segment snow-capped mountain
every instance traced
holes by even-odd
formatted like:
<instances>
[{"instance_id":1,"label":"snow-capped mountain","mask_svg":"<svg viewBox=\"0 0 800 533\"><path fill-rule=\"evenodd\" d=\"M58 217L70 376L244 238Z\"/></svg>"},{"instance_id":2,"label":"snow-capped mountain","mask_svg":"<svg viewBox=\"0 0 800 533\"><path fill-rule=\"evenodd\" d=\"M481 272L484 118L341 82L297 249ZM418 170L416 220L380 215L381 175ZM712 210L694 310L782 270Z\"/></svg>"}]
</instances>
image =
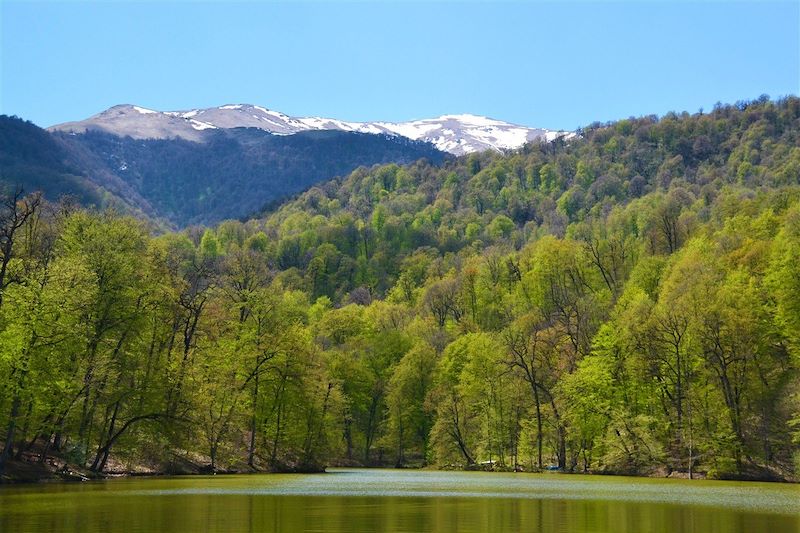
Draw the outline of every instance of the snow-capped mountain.
<instances>
[{"instance_id":1,"label":"snow-capped mountain","mask_svg":"<svg viewBox=\"0 0 800 533\"><path fill-rule=\"evenodd\" d=\"M242 104L231 104L213 108L182 111L157 111L133 105L118 105L85 120L51 126L48 130L81 133L87 130L102 130L112 134L140 139L180 138L201 142L206 130L244 127L261 129L275 134L286 135L312 130L336 130L400 136L432 143L440 150L459 155L491 149L500 150L517 148L530 141L538 139L552 140L560 136L573 137L574 133L521 126L485 117L467 114L457 115L445 115L435 118L396 123L390 122L353 122L317 117L294 117L256 105Z\"/></svg>"}]
</instances>

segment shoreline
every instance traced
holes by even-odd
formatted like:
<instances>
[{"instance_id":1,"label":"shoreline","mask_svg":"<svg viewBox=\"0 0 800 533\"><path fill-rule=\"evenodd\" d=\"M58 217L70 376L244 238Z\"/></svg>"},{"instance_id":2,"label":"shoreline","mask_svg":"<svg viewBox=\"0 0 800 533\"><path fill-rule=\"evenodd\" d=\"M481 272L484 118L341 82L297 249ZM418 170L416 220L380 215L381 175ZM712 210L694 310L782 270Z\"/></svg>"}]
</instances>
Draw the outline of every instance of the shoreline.
<instances>
[{"instance_id":1,"label":"shoreline","mask_svg":"<svg viewBox=\"0 0 800 533\"><path fill-rule=\"evenodd\" d=\"M690 479L688 472L659 470L646 474L615 472L574 472L551 470L535 471L504 469L455 467L451 465L435 466L396 467L352 465L330 465L317 469L303 469L295 468L264 470L242 469L229 468L212 471L203 467L178 471L162 470L128 470L99 473L73 465L68 464L55 468L50 465L16 460L9 462L5 473L0 478L0 486L6 485L64 483L74 483L111 480L123 478L152 477L252 475L273 474L314 474L327 473L328 468L346 468L416 470L535 474L546 474L563 476L582 475L602 477L626 477L656 479L676 479L704 481L732 481L789 484L797 484L798 480L789 479L776 474L759 476L742 474L737 476L709 477L706 472L695 472Z\"/></svg>"}]
</instances>

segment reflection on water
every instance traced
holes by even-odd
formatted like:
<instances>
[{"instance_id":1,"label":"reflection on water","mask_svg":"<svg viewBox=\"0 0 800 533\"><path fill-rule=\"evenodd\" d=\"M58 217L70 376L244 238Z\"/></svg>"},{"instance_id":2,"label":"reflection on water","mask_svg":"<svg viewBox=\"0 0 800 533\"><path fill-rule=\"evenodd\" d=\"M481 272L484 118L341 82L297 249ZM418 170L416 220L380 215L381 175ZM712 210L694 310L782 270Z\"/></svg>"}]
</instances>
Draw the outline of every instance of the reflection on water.
<instances>
[{"instance_id":1,"label":"reflection on water","mask_svg":"<svg viewBox=\"0 0 800 533\"><path fill-rule=\"evenodd\" d=\"M342 469L319 475L266 475L131 479L95 483L0 487L0 532L194 532L198 531L241 532L522 532L739 532L800 533L800 487L791 485L552 475Z\"/></svg>"}]
</instances>

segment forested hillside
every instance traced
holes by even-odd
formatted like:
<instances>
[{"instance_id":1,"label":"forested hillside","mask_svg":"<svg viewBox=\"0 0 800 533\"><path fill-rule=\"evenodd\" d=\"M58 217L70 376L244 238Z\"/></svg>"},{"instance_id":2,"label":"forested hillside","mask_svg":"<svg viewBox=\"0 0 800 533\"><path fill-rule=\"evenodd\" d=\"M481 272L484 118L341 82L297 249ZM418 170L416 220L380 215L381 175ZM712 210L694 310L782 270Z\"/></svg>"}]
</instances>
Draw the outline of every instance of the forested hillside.
<instances>
[{"instance_id":1,"label":"forested hillside","mask_svg":"<svg viewBox=\"0 0 800 533\"><path fill-rule=\"evenodd\" d=\"M134 213L140 208L152 215L145 202L128 194L130 202L122 199L126 194L119 191L120 181L102 171L92 180L86 179L86 170L96 168L92 161L88 161L85 153L73 153L51 134L31 123L14 117L0 115L0 188L13 190L19 187L29 191L46 191L48 198L55 200L68 194L82 205L93 205L105 208L115 208Z\"/></svg>"},{"instance_id":2,"label":"forested hillside","mask_svg":"<svg viewBox=\"0 0 800 533\"><path fill-rule=\"evenodd\" d=\"M112 210L147 219L165 229L178 229L193 224L215 224L226 219L245 219L261 211L266 206L303 191L315 183L346 174L363 165L412 162L424 158L436 164L449 156L428 143L395 136L336 131L311 131L288 135L276 135L254 128L237 128L195 131L199 139L191 141L178 138L142 139L90 130L83 133L49 132L19 118L0 115L0 187L42 192L46 199L53 201L64 195L71 195L81 206Z\"/></svg>"},{"instance_id":3,"label":"forested hillside","mask_svg":"<svg viewBox=\"0 0 800 533\"><path fill-rule=\"evenodd\" d=\"M721 105L707 113L646 117L587 127L570 143L533 144L516 153L471 155L437 166L422 163L361 168L343 179L316 186L260 219L156 236L139 220L28 199L5 203L0 230L0 423L6 443L0 461L51 453L99 471L144 465L178 472L187 461L210 463L210 468L313 469L327 464L420 465L647 474L676 472L721 477L798 478L800 463L800 98Z\"/></svg>"},{"instance_id":4,"label":"forested hillside","mask_svg":"<svg viewBox=\"0 0 800 533\"><path fill-rule=\"evenodd\" d=\"M157 214L179 228L192 224L213 224L229 218L244 218L254 215L268 204L304 190L315 183L348 173L359 166L393 162L406 163L425 158L436 164L447 156L430 144L399 137L351 132L329 131L302 132L292 135L275 135L253 128L237 128L226 130L204 130L205 142L192 142L179 139L162 139L140 140L92 131L79 135L52 133L70 147L90 153L100 161L105 170L114 174L149 203Z\"/></svg>"}]
</instances>

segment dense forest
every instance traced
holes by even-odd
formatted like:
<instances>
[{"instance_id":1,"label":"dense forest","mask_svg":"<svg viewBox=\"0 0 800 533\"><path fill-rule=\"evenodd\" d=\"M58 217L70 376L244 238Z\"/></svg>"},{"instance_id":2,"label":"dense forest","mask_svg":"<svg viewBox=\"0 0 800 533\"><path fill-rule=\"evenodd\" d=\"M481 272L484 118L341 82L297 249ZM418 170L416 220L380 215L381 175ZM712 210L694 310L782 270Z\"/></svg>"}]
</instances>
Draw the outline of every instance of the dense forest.
<instances>
[{"instance_id":1,"label":"dense forest","mask_svg":"<svg viewBox=\"0 0 800 533\"><path fill-rule=\"evenodd\" d=\"M185 464L207 464L210 470L292 470L344 464L502 469L797 479L800 465L800 98L716 105L712 112L645 117L585 127L576 140L531 144L517 152L476 154L435 165L425 162L358 169L345 178L318 185L259 219L157 235L144 222L113 213L82 210L69 202L46 203L37 195L7 194L0 218L0 470L16 459L56 456L98 472L147 466L162 471L180 471Z\"/></svg>"},{"instance_id":2,"label":"dense forest","mask_svg":"<svg viewBox=\"0 0 800 533\"><path fill-rule=\"evenodd\" d=\"M69 194L82 204L105 206L111 203L108 193L82 176L82 172L74 165L69 162L70 157L66 150L53 135L33 124L14 117L0 115L0 187L13 190L17 185L31 191L47 191L48 197L55 199Z\"/></svg>"},{"instance_id":3,"label":"dense forest","mask_svg":"<svg viewBox=\"0 0 800 533\"><path fill-rule=\"evenodd\" d=\"M0 188L14 190L20 186L29 191L40 191L50 202L68 194L83 205L149 219L161 230L183 228L192 224L215 224L227 219L247 219L265 208L324 180L348 174L360 166L393 163L409 163L423 158L436 165L450 156L429 143L411 140L404 137L339 131L311 131L288 135L278 135L254 128L235 128L203 131L199 142L180 139L134 139L96 130L83 133L49 132L19 118L0 115Z\"/></svg>"},{"instance_id":4,"label":"dense forest","mask_svg":"<svg viewBox=\"0 0 800 533\"><path fill-rule=\"evenodd\" d=\"M225 130L207 130L204 142L193 142L180 139L161 139L139 140L96 131L74 135L58 132L53 134L74 151L85 151L92 154L112 173L147 200L157 214L177 227L184 227L191 224L212 224L227 219L246 218L255 214L267 204L297 193L320 181L347 174L359 166L390 163L407 163L423 158L439 164L447 155L430 144L401 137L337 131L313 131L287 135L277 135L254 128L233 128Z\"/></svg>"}]
</instances>

